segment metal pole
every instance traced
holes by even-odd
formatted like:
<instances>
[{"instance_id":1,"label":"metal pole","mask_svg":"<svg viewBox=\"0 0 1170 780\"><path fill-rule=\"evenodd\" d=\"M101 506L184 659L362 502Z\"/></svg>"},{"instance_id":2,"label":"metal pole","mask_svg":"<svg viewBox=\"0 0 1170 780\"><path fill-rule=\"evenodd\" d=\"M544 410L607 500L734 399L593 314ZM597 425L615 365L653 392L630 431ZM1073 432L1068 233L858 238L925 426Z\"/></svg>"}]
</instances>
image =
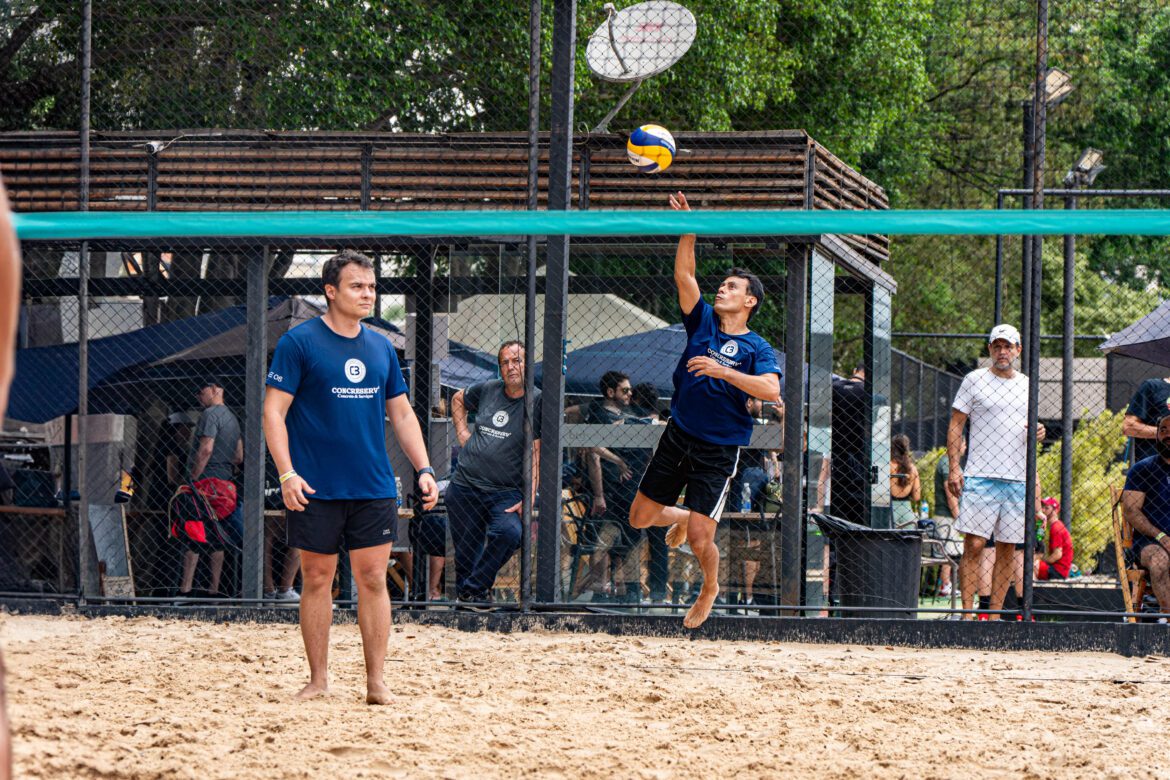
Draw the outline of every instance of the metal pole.
<instances>
[{"instance_id":1,"label":"metal pole","mask_svg":"<svg viewBox=\"0 0 1170 780\"><path fill-rule=\"evenodd\" d=\"M1027 366L1029 357L1027 334L1031 332L1030 324L1032 281L1033 245L1029 236L1021 236L1022 259L1021 276L1021 302L1019 328L1024 337L1022 364ZM1025 100L1022 104L1023 116L1024 163L1024 187L1030 189L1033 185L1035 166L1035 130L1033 105ZM1025 194L1023 200L1023 209L1034 208L1032 194ZM1036 94L1043 94L1043 84L1041 84Z\"/></svg>"},{"instance_id":2,"label":"metal pole","mask_svg":"<svg viewBox=\"0 0 1170 780\"><path fill-rule=\"evenodd\" d=\"M804 367L807 348L807 283L811 253L807 245L791 245L787 256L785 361L783 398L785 405L782 494L781 547L780 563L781 573L780 603L794 605L799 603L803 573L799 571L805 523L805 499L803 483L805 474L804 419L806 412Z\"/></svg>"},{"instance_id":3,"label":"metal pole","mask_svg":"<svg viewBox=\"0 0 1170 780\"><path fill-rule=\"evenodd\" d=\"M538 525L537 600L551 602L556 600L559 588L560 570L561 465L562 461L561 439L564 393L564 362L568 289L569 235L549 236L547 251L542 391L542 436L540 466L540 516L546 520ZM573 132L573 102L576 17L577 0L554 0L551 94L549 186L549 211L568 210L571 204L571 175Z\"/></svg>"},{"instance_id":4,"label":"metal pole","mask_svg":"<svg viewBox=\"0 0 1170 780\"><path fill-rule=\"evenodd\" d=\"M921 444L925 440L924 433L924 429L926 418L926 408L924 402L924 363L916 358L915 362L917 367L916 409L917 415L915 437L915 441ZM932 399L931 408L932 415L934 411L934 403Z\"/></svg>"},{"instance_id":5,"label":"metal pole","mask_svg":"<svg viewBox=\"0 0 1170 780\"><path fill-rule=\"evenodd\" d=\"M78 524L78 584L80 600L83 604L87 596L98 596L98 573L90 569L95 557L88 554L94 545L89 530L89 503L87 471L88 427L87 421L88 411L89 288L90 262L88 242L82 242L79 251L78 346L78 454L77 460L79 501ZM81 96L79 131L80 156L79 211L89 211L90 169L90 110L92 63L92 0L82 0Z\"/></svg>"},{"instance_id":6,"label":"metal pole","mask_svg":"<svg viewBox=\"0 0 1170 780\"><path fill-rule=\"evenodd\" d=\"M524 444L522 463L522 484L526 486L522 498L521 580L519 597L521 611L529 611L532 596L531 547L531 531L533 507L533 497L530 489L533 479L533 461L535 373L535 328L537 253L536 235L528 235L526 245L526 289L524 335L526 368L523 424ZM536 211L538 202L540 68L541 62L541 0L532 0L530 7L529 32L530 40L529 86L527 210Z\"/></svg>"},{"instance_id":7,"label":"metal pole","mask_svg":"<svg viewBox=\"0 0 1170 780\"><path fill-rule=\"evenodd\" d=\"M1075 234L1064 235L1063 318L1062 392L1061 509L1061 519L1067 528L1071 528L1070 522L1072 482L1073 391L1074 349L1074 303ZM1064 206L1068 211L1077 209L1076 197L1070 196L1065 198Z\"/></svg>"},{"instance_id":8,"label":"metal pole","mask_svg":"<svg viewBox=\"0 0 1170 780\"><path fill-rule=\"evenodd\" d=\"M1040 327L1043 237L1035 235L1032 239L1032 260L1030 326L1027 332L1029 389L1026 475L1025 530L1023 606L1023 621L1031 621L1033 606L1033 541L1035 537L1036 471L1037 462L1036 439L1036 427L1038 422ZM1036 81L1033 102L1035 114L1035 131L1032 187L1033 208L1043 209L1043 180L1045 160L1046 99L1045 86L1047 72L1048 0L1037 0Z\"/></svg>"},{"instance_id":9,"label":"metal pole","mask_svg":"<svg viewBox=\"0 0 1170 780\"><path fill-rule=\"evenodd\" d=\"M269 247L256 247L248 253L246 271L246 345L245 350L246 372L244 408L244 460L242 465L243 481L243 535L241 597L261 599L263 590L264 512L265 444L261 422L268 351L267 334L268 271L271 259Z\"/></svg>"},{"instance_id":10,"label":"metal pole","mask_svg":"<svg viewBox=\"0 0 1170 780\"><path fill-rule=\"evenodd\" d=\"M1002 234L997 234L995 244L995 284L993 326L1002 322L1003 308L1003 262L1004 238ZM1004 207L1004 193L998 192L996 202L996 209L1000 212Z\"/></svg>"}]
</instances>

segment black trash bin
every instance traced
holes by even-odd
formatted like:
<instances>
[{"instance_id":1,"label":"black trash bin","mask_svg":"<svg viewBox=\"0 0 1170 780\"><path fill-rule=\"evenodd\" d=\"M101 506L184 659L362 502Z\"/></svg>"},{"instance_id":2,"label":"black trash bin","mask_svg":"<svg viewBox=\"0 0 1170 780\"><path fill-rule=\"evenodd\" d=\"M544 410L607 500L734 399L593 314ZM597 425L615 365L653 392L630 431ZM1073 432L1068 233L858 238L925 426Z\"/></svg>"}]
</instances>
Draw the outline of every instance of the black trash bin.
<instances>
[{"instance_id":1,"label":"black trash bin","mask_svg":"<svg viewBox=\"0 0 1170 780\"><path fill-rule=\"evenodd\" d=\"M837 584L832 590L838 594L842 607L879 607L896 608L887 610L842 610L842 616L865 618L914 618L917 612L920 577L922 533L915 529L875 529L856 524L825 514L811 513L812 518L828 538L835 556Z\"/></svg>"}]
</instances>

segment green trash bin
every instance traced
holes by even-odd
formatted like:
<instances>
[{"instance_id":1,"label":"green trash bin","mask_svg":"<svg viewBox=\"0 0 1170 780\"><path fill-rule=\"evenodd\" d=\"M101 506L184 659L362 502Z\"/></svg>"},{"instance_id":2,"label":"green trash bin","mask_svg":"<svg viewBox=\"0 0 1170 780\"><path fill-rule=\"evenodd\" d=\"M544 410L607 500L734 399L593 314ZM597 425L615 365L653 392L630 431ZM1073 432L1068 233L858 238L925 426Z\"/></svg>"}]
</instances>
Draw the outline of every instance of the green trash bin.
<instances>
[{"instance_id":1,"label":"green trash bin","mask_svg":"<svg viewBox=\"0 0 1170 780\"><path fill-rule=\"evenodd\" d=\"M832 590L839 595L841 607L870 607L887 608L878 610L841 610L843 617L897 619L916 618L920 580L922 533L915 529L874 529L820 513L811 513L812 518L825 534L835 554L837 584Z\"/></svg>"}]
</instances>

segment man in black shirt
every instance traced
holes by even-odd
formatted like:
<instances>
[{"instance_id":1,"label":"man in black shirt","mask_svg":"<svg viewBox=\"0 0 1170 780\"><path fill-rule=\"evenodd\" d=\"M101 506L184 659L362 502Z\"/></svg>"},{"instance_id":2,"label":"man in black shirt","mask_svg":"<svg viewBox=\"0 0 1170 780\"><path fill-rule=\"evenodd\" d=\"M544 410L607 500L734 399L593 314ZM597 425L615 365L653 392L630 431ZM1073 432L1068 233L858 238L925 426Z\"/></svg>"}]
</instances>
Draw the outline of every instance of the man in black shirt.
<instances>
[{"instance_id":1,"label":"man in black shirt","mask_svg":"<svg viewBox=\"0 0 1170 780\"><path fill-rule=\"evenodd\" d=\"M456 393L452 401L452 420L462 450L445 496L450 530L455 552L456 587L459 600L467 602L489 602L497 573L521 545L521 520L522 492L525 488L521 466L524 446L523 426L525 385L524 345L518 341L509 341L502 345L497 355L501 379L478 384ZM540 453L540 418L538 414L533 420L533 484L527 487L535 495ZM534 405L539 409L540 389L534 392Z\"/></svg>"},{"instance_id":2,"label":"man in black shirt","mask_svg":"<svg viewBox=\"0 0 1170 780\"><path fill-rule=\"evenodd\" d=\"M871 525L867 510L870 482L867 465L869 460L872 400L865 386L865 370L859 365L848 380L834 380L832 387L832 433L830 513L834 516L861 525Z\"/></svg>"},{"instance_id":3,"label":"man in black shirt","mask_svg":"<svg viewBox=\"0 0 1170 780\"><path fill-rule=\"evenodd\" d=\"M640 577L634 568L625 566L627 557L640 539L641 532L629 525L629 511L646 464L635 473L633 469L640 453L628 448L612 448L603 446L592 449L590 474L594 495L592 514L614 525L617 530L617 535L608 551L611 581L624 575L623 585L625 601L640 601ZM599 387L602 397L589 405L585 413L585 421L592 424L611 425L623 424L629 415L632 389L629 377L620 371L610 370L601 377Z\"/></svg>"},{"instance_id":4,"label":"man in black shirt","mask_svg":"<svg viewBox=\"0 0 1170 780\"><path fill-rule=\"evenodd\" d=\"M1122 432L1133 439L1133 457L1131 462L1136 462L1158 454L1155 440L1158 420L1170 412L1170 378L1163 379L1150 379L1143 382L1135 393L1129 404L1124 417Z\"/></svg>"}]
</instances>

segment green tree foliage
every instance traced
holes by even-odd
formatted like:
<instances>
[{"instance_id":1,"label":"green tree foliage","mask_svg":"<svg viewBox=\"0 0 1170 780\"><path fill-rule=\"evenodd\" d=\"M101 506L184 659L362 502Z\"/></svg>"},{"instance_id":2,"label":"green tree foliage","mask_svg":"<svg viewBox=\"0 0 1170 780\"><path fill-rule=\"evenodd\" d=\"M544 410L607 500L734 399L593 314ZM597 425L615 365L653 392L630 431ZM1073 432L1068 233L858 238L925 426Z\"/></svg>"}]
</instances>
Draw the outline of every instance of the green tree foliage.
<instances>
[{"instance_id":1,"label":"green tree foliage","mask_svg":"<svg viewBox=\"0 0 1170 780\"><path fill-rule=\"evenodd\" d=\"M1075 554L1074 561L1082 571L1092 571L1098 555L1113 538L1110 510L1110 485L1121 487L1124 483L1124 463L1120 460L1125 444L1121 431L1123 414L1106 411L1095 417L1082 419L1073 435L1071 528ZM1037 471L1044 495L1060 496L1060 468L1062 444L1058 442L1041 453L1037 461Z\"/></svg>"},{"instance_id":2,"label":"green tree foliage","mask_svg":"<svg viewBox=\"0 0 1170 780\"><path fill-rule=\"evenodd\" d=\"M1121 330L1152 311L1159 304L1158 295L1151 291L1113 282L1090 268L1090 261L1085 253L1077 252L1074 257L1074 322L1077 333L1106 335ZM1063 247L1059 241L1047 242L1045 249L1041 304L1041 328L1044 333L1058 334L1062 332L1063 320ZM1098 342L1082 341L1076 343L1075 355L1087 357L1097 357L1101 355ZM1059 357L1061 348L1059 342L1045 343L1045 354ZM1089 239L1090 253L1094 245L1103 239Z\"/></svg>"}]
</instances>

